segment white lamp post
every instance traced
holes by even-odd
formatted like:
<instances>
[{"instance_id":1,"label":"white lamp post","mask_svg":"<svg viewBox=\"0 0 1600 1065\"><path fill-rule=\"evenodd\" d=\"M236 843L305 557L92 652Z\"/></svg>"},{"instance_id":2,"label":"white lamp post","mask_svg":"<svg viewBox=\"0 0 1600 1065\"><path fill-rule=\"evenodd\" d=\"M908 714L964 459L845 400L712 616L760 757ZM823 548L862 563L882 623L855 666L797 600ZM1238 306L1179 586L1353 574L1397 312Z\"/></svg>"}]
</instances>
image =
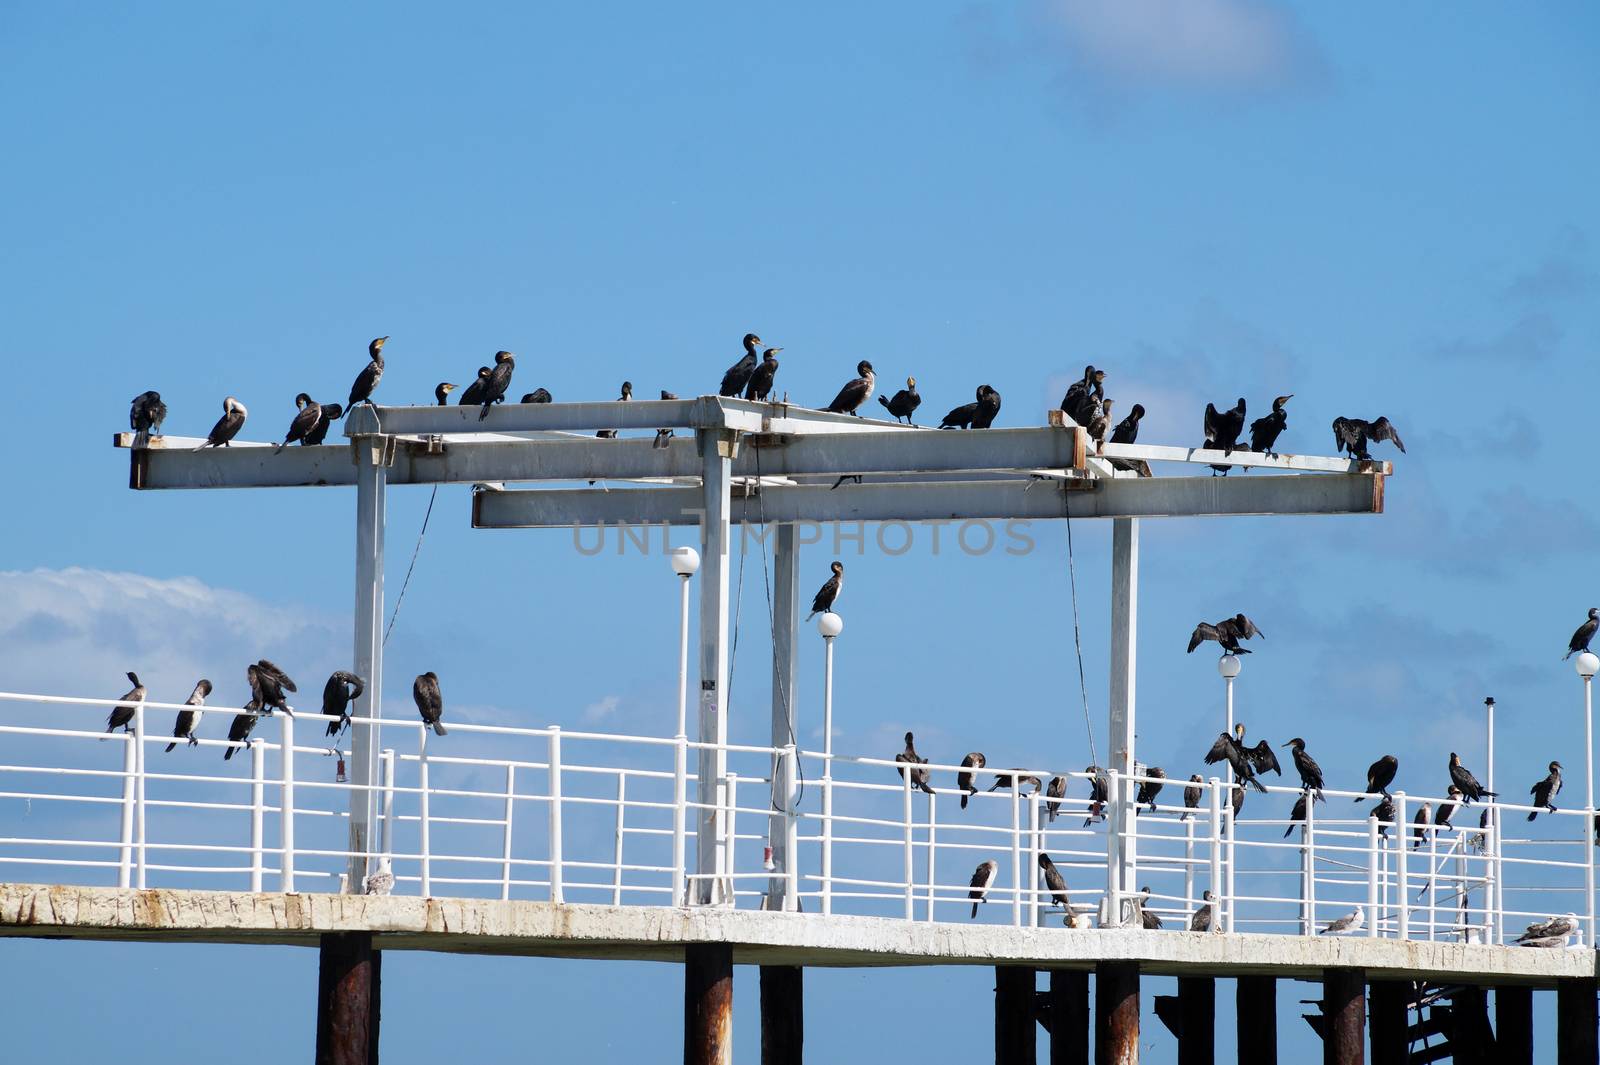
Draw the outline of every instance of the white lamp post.
<instances>
[{"instance_id":1,"label":"white lamp post","mask_svg":"<svg viewBox=\"0 0 1600 1065\"><path fill-rule=\"evenodd\" d=\"M1590 835L1594 830L1595 809L1594 796L1592 685L1596 673L1600 671L1600 658L1587 650L1577 656L1575 667L1584 684L1585 714L1586 790L1586 810L1583 833L1586 845L1587 943L1593 947L1596 942L1595 871L1594 847Z\"/></svg>"},{"instance_id":2,"label":"white lamp post","mask_svg":"<svg viewBox=\"0 0 1600 1065\"><path fill-rule=\"evenodd\" d=\"M833 822L832 817L832 774L833 666L834 640L843 630L843 619L830 611L821 615L817 624L818 632L824 638L825 652L824 675L823 751L824 763L823 768L822 821L823 838L822 855L822 913L831 915Z\"/></svg>"},{"instance_id":3,"label":"white lamp post","mask_svg":"<svg viewBox=\"0 0 1600 1065\"><path fill-rule=\"evenodd\" d=\"M1222 930L1233 932L1234 918L1234 863L1235 855L1234 838L1236 827L1233 818L1233 793L1230 786L1225 816L1228 829L1226 845L1226 879L1225 896L1227 901L1223 916L1225 923ZM1226 732L1232 738L1234 731L1234 682L1242 670L1242 663L1237 655L1230 652L1223 654L1218 663L1218 670L1225 682L1226 692ZM1230 761L1226 771L1226 781L1231 786L1235 785L1235 774Z\"/></svg>"}]
</instances>

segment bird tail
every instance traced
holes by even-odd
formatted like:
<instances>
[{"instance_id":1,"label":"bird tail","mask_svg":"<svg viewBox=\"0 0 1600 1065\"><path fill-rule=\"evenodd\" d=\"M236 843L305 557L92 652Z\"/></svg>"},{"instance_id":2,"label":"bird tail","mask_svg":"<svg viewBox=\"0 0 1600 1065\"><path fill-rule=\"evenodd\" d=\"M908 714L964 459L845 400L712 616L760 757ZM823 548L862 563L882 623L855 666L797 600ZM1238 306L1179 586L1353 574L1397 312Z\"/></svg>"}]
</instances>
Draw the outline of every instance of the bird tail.
<instances>
[{"instance_id":1,"label":"bird tail","mask_svg":"<svg viewBox=\"0 0 1600 1065\"><path fill-rule=\"evenodd\" d=\"M174 742L169 744L165 747L164 751L169 753L174 750L178 743Z\"/></svg>"},{"instance_id":2,"label":"bird tail","mask_svg":"<svg viewBox=\"0 0 1600 1065\"><path fill-rule=\"evenodd\" d=\"M807 616L806 621L809 622L819 612L814 610Z\"/></svg>"},{"instance_id":3,"label":"bird tail","mask_svg":"<svg viewBox=\"0 0 1600 1065\"><path fill-rule=\"evenodd\" d=\"M236 749L236 747L231 746L225 749L224 756L225 761L231 759Z\"/></svg>"},{"instance_id":4,"label":"bird tail","mask_svg":"<svg viewBox=\"0 0 1600 1065\"><path fill-rule=\"evenodd\" d=\"M1059 814L1059 809L1055 806L1047 807L1047 815L1049 823L1053 823Z\"/></svg>"},{"instance_id":5,"label":"bird tail","mask_svg":"<svg viewBox=\"0 0 1600 1065\"><path fill-rule=\"evenodd\" d=\"M480 421L485 419L490 410L492 405L492 401L483 403L483 404L480 410L479 419Z\"/></svg>"},{"instance_id":6,"label":"bird tail","mask_svg":"<svg viewBox=\"0 0 1600 1065\"><path fill-rule=\"evenodd\" d=\"M971 919L975 919L978 909L979 902L973 902L971 909Z\"/></svg>"},{"instance_id":7,"label":"bird tail","mask_svg":"<svg viewBox=\"0 0 1600 1065\"><path fill-rule=\"evenodd\" d=\"M1537 816L1537 811L1532 811L1527 816L1527 821L1531 822L1535 820Z\"/></svg>"},{"instance_id":8,"label":"bird tail","mask_svg":"<svg viewBox=\"0 0 1600 1065\"><path fill-rule=\"evenodd\" d=\"M433 728L436 734L436 735L443 736L448 734L448 732L444 725L440 722L437 721L433 723Z\"/></svg>"},{"instance_id":9,"label":"bird tail","mask_svg":"<svg viewBox=\"0 0 1600 1065\"><path fill-rule=\"evenodd\" d=\"M879 403L887 410L889 407L889 401L887 397L881 394L877 398Z\"/></svg>"},{"instance_id":10,"label":"bird tail","mask_svg":"<svg viewBox=\"0 0 1600 1065\"><path fill-rule=\"evenodd\" d=\"M960 808L963 809L967 808L969 795L964 792L960 798Z\"/></svg>"},{"instance_id":11,"label":"bird tail","mask_svg":"<svg viewBox=\"0 0 1600 1065\"><path fill-rule=\"evenodd\" d=\"M1292 823L1286 830L1283 836L1286 840L1292 832L1295 826Z\"/></svg>"},{"instance_id":12,"label":"bird tail","mask_svg":"<svg viewBox=\"0 0 1600 1065\"><path fill-rule=\"evenodd\" d=\"M1268 789L1259 780L1256 776L1252 775L1244 779L1247 783L1252 784L1260 793L1266 793Z\"/></svg>"}]
</instances>

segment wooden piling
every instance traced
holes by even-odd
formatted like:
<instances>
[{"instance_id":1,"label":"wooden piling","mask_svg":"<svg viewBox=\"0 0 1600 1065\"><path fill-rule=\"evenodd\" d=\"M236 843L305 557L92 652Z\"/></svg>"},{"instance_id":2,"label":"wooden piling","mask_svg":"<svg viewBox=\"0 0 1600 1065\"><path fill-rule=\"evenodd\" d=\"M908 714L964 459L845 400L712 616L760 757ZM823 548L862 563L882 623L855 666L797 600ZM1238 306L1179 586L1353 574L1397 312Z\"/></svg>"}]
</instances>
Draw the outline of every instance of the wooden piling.
<instances>
[{"instance_id":1,"label":"wooden piling","mask_svg":"<svg viewBox=\"0 0 1600 1065\"><path fill-rule=\"evenodd\" d=\"M1050 1020L1049 1065L1090 1065L1090 1047L1089 976L1087 972L1054 969L1049 972L1048 997Z\"/></svg>"},{"instance_id":2,"label":"wooden piling","mask_svg":"<svg viewBox=\"0 0 1600 1065\"><path fill-rule=\"evenodd\" d=\"M1324 970L1323 1014L1325 1019L1324 1046L1324 1065L1365 1065L1364 1041L1365 1013L1365 973L1362 969L1331 968Z\"/></svg>"},{"instance_id":3,"label":"wooden piling","mask_svg":"<svg viewBox=\"0 0 1600 1065\"><path fill-rule=\"evenodd\" d=\"M1139 1054L1140 1015L1139 1010L1139 968L1137 962L1119 961L1099 961L1096 966L1096 1065L1137 1065Z\"/></svg>"},{"instance_id":4,"label":"wooden piling","mask_svg":"<svg viewBox=\"0 0 1600 1065\"><path fill-rule=\"evenodd\" d=\"M1237 1059L1240 1065L1278 1065L1277 1040L1276 980L1273 976L1239 976L1236 981Z\"/></svg>"},{"instance_id":5,"label":"wooden piling","mask_svg":"<svg viewBox=\"0 0 1600 1065\"><path fill-rule=\"evenodd\" d=\"M1015 966L996 966L995 972L995 1065L1035 1065L1037 1038L1034 1016L1036 974L1033 968Z\"/></svg>"},{"instance_id":6,"label":"wooden piling","mask_svg":"<svg viewBox=\"0 0 1600 1065\"><path fill-rule=\"evenodd\" d=\"M732 1002L733 966L731 945L724 943L689 944L685 949L685 994L684 1065L732 1065Z\"/></svg>"},{"instance_id":7,"label":"wooden piling","mask_svg":"<svg viewBox=\"0 0 1600 1065\"><path fill-rule=\"evenodd\" d=\"M1597 1048L1597 1012L1596 981L1591 978L1566 978L1557 981L1557 1058L1559 1065L1596 1065L1600 1052Z\"/></svg>"},{"instance_id":8,"label":"wooden piling","mask_svg":"<svg viewBox=\"0 0 1600 1065\"><path fill-rule=\"evenodd\" d=\"M1501 1060L1496 1050L1494 1033L1489 1022L1486 993L1483 988L1469 985L1461 988L1451 996L1452 1015L1454 1024L1452 1039L1453 1065L1497 1065Z\"/></svg>"},{"instance_id":9,"label":"wooden piling","mask_svg":"<svg viewBox=\"0 0 1600 1065\"><path fill-rule=\"evenodd\" d=\"M320 937L318 994L315 1057L316 1065L376 1065L378 1060L379 988L379 954L372 949L372 936L368 933L329 933Z\"/></svg>"},{"instance_id":10,"label":"wooden piling","mask_svg":"<svg viewBox=\"0 0 1600 1065\"><path fill-rule=\"evenodd\" d=\"M1412 993L1412 985L1409 981L1377 980L1369 984L1368 1020L1371 1065L1408 1065L1409 1056L1408 1032L1409 1026L1408 1000Z\"/></svg>"},{"instance_id":11,"label":"wooden piling","mask_svg":"<svg viewBox=\"0 0 1600 1065\"><path fill-rule=\"evenodd\" d=\"M1507 1065L1533 1065L1534 1058L1533 1005L1533 988L1524 986L1500 986L1495 989L1496 1041L1499 1060Z\"/></svg>"},{"instance_id":12,"label":"wooden piling","mask_svg":"<svg viewBox=\"0 0 1600 1065\"><path fill-rule=\"evenodd\" d=\"M803 1059L803 968L796 966L760 966L761 1065L800 1065Z\"/></svg>"},{"instance_id":13,"label":"wooden piling","mask_svg":"<svg viewBox=\"0 0 1600 1065\"><path fill-rule=\"evenodd\" d=\"M1177 981L1181 1023L1178 1051L1178 1065L1215 1065L1215 979L1211 977L1179 977Z\"/></svg>"}]
</instances>

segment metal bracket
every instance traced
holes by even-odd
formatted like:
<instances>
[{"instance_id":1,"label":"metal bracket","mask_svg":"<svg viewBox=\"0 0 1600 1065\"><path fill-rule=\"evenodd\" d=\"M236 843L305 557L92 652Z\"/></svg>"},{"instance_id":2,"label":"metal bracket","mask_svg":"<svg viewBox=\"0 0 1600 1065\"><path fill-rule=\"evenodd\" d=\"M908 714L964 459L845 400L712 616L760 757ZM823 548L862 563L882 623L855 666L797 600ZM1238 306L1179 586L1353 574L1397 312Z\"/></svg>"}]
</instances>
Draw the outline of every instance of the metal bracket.
<instances>
[{"instance_id":1,"label":"metal bracket","mask_svg":"<svg viewBox=\"0 0 1600 1065\"><path fill-rule=\"evenodd\" d=\"M389 468L393 467L397 451L397 438L393 436L373 434L363 434L351 437L351 456L353 464L359 466L367 464Z\"/></svg>"}]
</instances>

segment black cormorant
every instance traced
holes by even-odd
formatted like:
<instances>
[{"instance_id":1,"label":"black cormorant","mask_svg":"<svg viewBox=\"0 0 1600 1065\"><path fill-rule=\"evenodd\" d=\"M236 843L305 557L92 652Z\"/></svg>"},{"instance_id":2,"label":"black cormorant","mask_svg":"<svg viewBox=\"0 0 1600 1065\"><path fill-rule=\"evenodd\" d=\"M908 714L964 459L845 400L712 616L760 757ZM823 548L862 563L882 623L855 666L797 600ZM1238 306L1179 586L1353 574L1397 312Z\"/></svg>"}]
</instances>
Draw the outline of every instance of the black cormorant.
<instances>
[{"instance_id":1,"label":"black cormorant","mask_svg":"<svg viewBox=\"0 0 1600 1065\"><path fill-rule=\"evenodd\" d=\"M1238 438L1244 427L1246 411L1246 400L1241 396L1234 408L1219 412L1213 404L1207 403L1204 419L1204 448L1208 450L1220 450L1229 456L1237 445ZM1226 475L1230 466L1213 465L1214 476L1218 472Z\"/></svg>"},{"instance_id":2,"label":"black cormorant","mask_svg":"<svg viewBox=\"0 0 1600 1065\"><path fill-rule=\"evenodd\" d=\"M1370 765L1367 772L1366 793L1354 798L1354 803L1360 803L1373 794L1382 794L1386 799L1388 796L1388 786L1395 778L1398 768L1398 761L1395 756L1386 754Z\"/></svg>"},{"instance_id":3,"label":"black cormorant","mask_svg":"<svg viewBox=\"0 0 1600 1065\"><path fill-rule=\"evenodd\" d=\"M726 371L719 388L719 395L726 397L739 397L745 390L757 366L756 349L763 343L760 337L752 333L744 335L743 344L746 353L742 358Z\"/></svg>"},{"instance_id":4,"label":"black cormorant","mask_svg":"<svg viewBox=\"0 0 1600 1065\"><path fill-rule=\"evenodd\" d=\"M336 403L320 404L320 414L318 422L312 429L301 441L302 446L321 445L325 439L332 422L342 417L344 413L343 407Z\"/></svg>"},{"instance_id":5,"label":"black cormorant","mask_svg":"<svg viewBox=\"0 0 1600 1065\"><path fill-rule=\"evenodd\" d=\"M196 451L209 447L227 447L242 428L248 415L247 408L234 397L228 396L224 400L222 417L214 425L205 441L195 449Z\"/></svg>"},{"instance_id":6,"label":"black cormorant","mask_svg":"<svg viewBox=\"0 0 1600 1065\"><path fill-rule=\"evenodd\" d=\"M253 701L259 703L259 707L269 712L276 709L293 714L286 702L285 692L297 692L297 687L284 671L268 660L262 659L247 668L247 680L252 692Z\"/></svg>"},{"instance_id":7,"label":"black cormorant","mask_svg":"<svg viewBox=\"0 0 1600 1065\"><path fill-rule=\"evenodd\" d=\"M147 690L135 673L129 672L125 674L134 687L122 697L122 701L111 710L108 717L106 732L110 733L121 727L126 732L131 732L136 710L135 704L146 701Z\"/></svg>"},{"instance_id":8,"label":"black cormorant","mask_svg":"<svg viewBox=\"0 0 1600 1065\"><path fill-rule=\"evenodd\" d=\"M776 373L779 367L779 362L775 357L775 353L784 350L780 347L770 347L765 350L761 362L752 373L745 391L745 398L754 401L767 401L772 390Z\"/></svg>"},{"instance_id":9,"label":"black cormorant","mask_svg":"<svg viewBox=\"0 0 1600 1065\"><path fill-rule=\"evenodd\" d=\"M1463 765L1455 752L1451 752L1449 759L1449 775L1453 783L1462 791L1464 804L1487 797L1495 797L1498 793L1486 790L1469 770Z\"/></svg>"},{"instance_id":10,"label":"black cormorant","mask_svg":"<svg viewBox=\"0 0 1600 1065\"><path fill-rule=\"evenodd\" d=\"M1419 848L1426 840L1430 825L1432 807L1428 801L1421 802L1414 817L1411 831L1413 851Z\"/></svg>"},{"instance_id":11,"label":"black cormorant","mask_svg":"<svg viewBox=\"0 0 1600 1065\"><path fill-rule=\"evenodd\" d=\"M871 397L875 384L875 375L871 362L862 359L857 366L858 377L844 385L830 404L823 410L834 413L846 413L859 416L859 408Z\"/></svg>"},{"instance_id":12,"label":"black cormorant","mask_svg":"<svg viewBox=\"0 0 1600 1065\"><path fill-rule=\"evenodd\" d=\"M546 388L540 387L529 393L523 395L520 401L523 404L545 404L553 402L552 394Z\"/></svg>"},{"instance_id":13,"label":"black cormorant","mask_svg":"<svg viewBox=\"0 0 1600 1065\"><path fill-rule=\"evenodd\" d=\"M1337 450L1345 451L1355 460L1370 460L1367 442L1391 441L1402 454L1406 451L1400 436L1385 416L1370 422L1363 419L1338 417L1332 423Z\"/></svg>"},{"instance_id":14,"label":"black cormorant","mask_svg":"<svg viewBox=\"0 0 1600 1065\"><path fill-rule=\"evenodd\" d=\"M1284 839L1290 835L1296 823L1304 823L1307 817L1308 796L1312 802L1323 801L1320 792L1308 789L1301 792L1290 814L1291 823L1284 833Z\"/></svg>"},{"instance_id":15,"label":"black cormorant","mask_svg":"<svg viewBox=\"0 0 1600 1065\"><path fill-rule=\"evenodd\" d=\"M306 393L302 392L295 397L297 413L292 420L283 442L275 447L275 454L297 440L303 440L321 421L321 406Z\"/></svg>"},{"instance_id":16,"label":"black cormorant","mask_svg":"<svg viewBox=\"0 0 1600 1065\"><path fill-rule=\"evenodd\" d=\"M908 731L905 735L905 749L896 755L894 761L901 764L898 771L903 781L906 777L906 765L921 767L928 760L918 755L914 748L913 733ZM913 768L910 772L910 779L913 786L928 794L935 794L930 784L930 771L924 768Z\"/></svg>"},{"instance_id":17,"label":"black cormorant","mask_svg":"<svg viewBox=\"0 0 1600 1065\"><path fill-rule=\"evenodd\" d=\"M1572 654L1590 651L1590 643L1600 625L1600 608L1590 608L1588 612L1588 618L1574 633L1569 643L1569 650L1564 659L1570 658Z\"/></svg>"},{"instance_id":18,"label":"black cormorant","mask_svg":"<svg viewBox=\"0 0 1600 1065\"><path fill-rule=\"evenodd\" d=\"M1462 793L1459 787L1452 783L1447 790L1447 797L1450 801L1441 803L1437 815L1434 820L1435 826L1439 828L1452 827L1451 820L1455 811L1461 803Z\"/></svg>"},{"instance_id":19,"label":"black cormorant","mask_svg":"<svg viewBox=\"0 0 1600 1065\"><path fill-rule=\"evenodd\" d=\"M1046 790L1047 800L1045 805L1048 819L1052 823L1059 814L1060 807L1067 791L1068 779L1065 775L1055 775L1049 781Z\"/></svg>"},{"instance_id":20,"label":"black cormorant","mask_svg":"<svg viewBox=\"0 0 1600 1065\"><path fill-rule=\"evenodd\" d=\"M1090 365L1085 367L1084 376L1069 387L1061 404L1061 409L1079 425L1086 426L1097 408L1097 402L1104 398L1104 380L1107 372Z\"/></svg>"},{"instance_id":21,"label":"black cormorant","mask_svg":"<svg viewBox=\"0 0 1600 1065\"><path fill-rule=\"evenodd\" d=\"M485 385L481 401L479 420L484 420L493 404L503 400L509 386L515 366L515 358L512 352L502 350L495 353L494 367Z\"/></svg>"},{"instance_id":22,"label":"black cormorant","mask_svg":"<svg viewBox=\"0 0 1600 1065\"><path fill-rule=\"evenodd\" d=\"M1255 749L1245 747L1243 742L1246 730L1243 722L1236 722L1233 735L1221 732L1204 758L1205 764L1229 763L1240 783L1252 785L1264 793L1267 788L1256 779L1256 770L1254 762Z\"/></svg>"},{"instance_id":23,"label":"black cormorant","mask_svg":"<svg viewBox=\"0 0 1600 1065\"><path fill-rule=\"evenodd\" d=\"M179 712L176 719L173 735L177 739L187 740L189 746L195 746L199 744L195 732L203 715L198 710L185 710ZM208 679L201 679L196 685L187 700L185 705L193 707L203 706L205 699L214 688ZM174 742L166 745L165 752L171 752L178 744Z\"/></svg>"},{"instance_id":24,"label":"black cormorant","mask_svg":"<svg viewBox=\"0 0 1600 1065\"><path fill-rule=\"evenodd\" d=\"M618 402L627 402L631 400L633 388L631 381L624 381L621 386ZM612 429L603 429L596 432L596 437L602 439L617 439L618 430Z\"/></svg>"},{"instance_id":25,"label":"black cormorant","mask_svg":"<svg viewBox=\"0 0 1600 1065\"><path fill-rule=\"evenodd\" d=\"M424 724L431 726L436 734L440 736L447 735L447 730L442 723L442 697L437 675L430 671L417 676L414 681L413 696Z\"/></svg>"},{"instance_id":26,"label":"black cormorant","mask_svg":"<svg viewBox=\"0 0 1600 1065\"><path fill-rule=\"evenodd\" d=\"M1252 748L1245 748L1243 753L1250 760L1254 775L1260 775L1270 770L1281 777L1281 767L1267 740L1261 740Z\"/></svg>"},{"instance_id":27,"label":"black cormorant","mask_svg":"<svg viewBox=\"0 0 1600 1065\"><path fill-rule=\"evenodd\" d=\"M970 919L975 919L979 904L985 902L987 891L993 882L998 870L998 863L993 860L988 860L978 865L970 881L969 899L973 900Z\"/></svg>"},{"instance_id":28,"label":"black cormorant","mask_svg":"<svg viewBox=\"0 0 1600 1065\"><path fill-rule=\"evenodd\" d=\"M231 744L240 744L248 746L249 737L261 716L259 704L253 699L244 708L244 712L236 715L230 724L228 738ZM224 749L224 760L230 760L238 747L230 745Z\"/></svg>"},{"instance_id":29,"label":"black cormorant","mask_svg":"<svg viewBox=\"0 0 1600 1065\"><path fill-rule=\"evenodd\" d=\"M1120 421L1112 431L1109 442L1113 444L1136 444L1141 420L1146 412L1142 404L1136 403L1132 407L1130 413ZM1149 465L1143 460L1119 458L1112 458L1108 460L1116 469L1138 473L1142 476L1151 476Z\"/></svg>"},{"instance_id":30,"label":"black cormorant","mask_svg":"<svg viewBox=\"0 0 1600 1065\"><path fill-rule=\"evenodd\" d=\"M161 426L167 414L167 408L157 391L146 391L133 399L130 410L130 427L136 432L146 432L152 435L160 435Z\"/></svg>"},{"instance_id":31,"label":"black cormorant","mask_svg":"<svg viewBox=\"0 0 1600 1065\"><path fill-rule=\"evenodd\" d=\"M1233 788L1231 796L1232 820L1236 822L1241 814L1246 796L1246 792L1243 786ZM1266 791L1252 776L1248 782L1255 784L1260 790Z\"/></svg>"},{"instance_id":32,"label":"black cormorant","mask_svg":"<svg viewBox=\"0 0 1600 1065\"><path fill-rule=\"evenodd\" d=\"M489 380L493 373L493 368L486 366L479 366L475 379L458 395L458 405L465 406L474 406L481 403L486 392Z\"/></svg>"},{"instance_id":33,"label":"black cormorant","mask_svg":"<svg viewBox=\"0 0 1600 1065\"><path fill-rule=\"evenodd\" d=\"M1186 811L1197 810L1204 791L1202 787L1203 779L1199 774L1192 774L1189 779L1190 783L1184 790L1183 800ZM1186 820L1190 814L1186 813L1181 818Z\"/></svg>"},{"instance_id":34,"label":"black cormorant","mask_svg":"<svg viewBox=\"0 0 1600 1065\"><path fill-rule=\"evenodd\" d=\"M1048 854L1041 851L1038 857L1038 865L1042 871L1050 898L1070 913L1072 909L1064 878Z\"/></svg>"},{"instance_id":35,"label":"black cormorant","mask_svg":"<svg viewBox=\"0 0 1600 1065\"><path fill-rule=\"evenodd\" d=\"M1190 932L1210 932L1214 926L1213 915L1215 896L1211 890L1205 890L1202 896L1202 903L1191 916L1188 927Z\"/></svg>"},{"instance_id":36,"label":"black cormorant","mask_svg":"<svg viewBox=\"0 0 1600 1065\"><path fill-rule=\"evenodd\" d=\"M1557 760L1549 763L1547 777L1535 784L1530 790L1534 805L1542 807L1551 813L1558 812L1552 800L1562 789L1562 766ZM1526 817L1530 822L1536 819L1539 811L1532 811Z\"/></svg>"},{"instance_id":37,"label":"black cormorant","mask_svg":"<svg viewBox=\"0 0 1600 1065\"><path fill-rule=\"evenodd\" d=\"M824 584L815 595L811 611L806 620L808 621L817 614L831 611L842 588L842 584L844 568L842 562L835 560L830 567L832 575Z\"/></svg>"},{"instance_id":38,"label":"black cormorant","mask_svg":"<svg viewBox=\"0 0 1600 1065\"><path fill-rule=\"evenodd\" d=\"M1325 782L1319 764L1305 751L1305 742L1302 738L1296 737L1284 745L1291 748L1293 762L1300 776L1303 789L1316 791L1320 795Z\"/></svg>"},{"instance_id":39,"label":"black cormorant","mask_svg":"<svg viewBox=\"0 0 1600 1065\"><path fill-rule=\"evenodd\" d=\"M975 772L959 772L957 778L957 786L962 793L960 799L960 805L962 809L966 809L970 796L978 792L975 781ZM986 764L986 757L980 752L970 752L962 759L961 766L971 769L983 768Z\"/></svg>"},{"instance_id":40,"label":"black cormorant","mask_svg":"<svg viewBox=\"0 0 1600 1065\"><path fill-rule=\"evenodd\" d=\"M334 671L325 684L322 701L322 713L331 718L327 725L326 735L331 737L336 735L349 724L349 705L364 693L364 680L354 673L343 671Z\"/></svg>"},{"instance_id":41,"label":"black cormorant","mask_svg":"<svg viewBox=\"0 0 1600 1065\"><path fill-rule=\"evenodd\" d=\"M1105 807L1108 802L1109 788L1109 779L1103 768L1091 764L1084 771L1090 780L1090 791L1087 817L1083 827L1089 827L1095 820L1103 818Z\"/></svg>"},{"instance_id":42,"label":"black cormorant","mask_svg":"<svg viewBox=\"0 0 1600 1065\"><path fill-rule=\"evenodd\" d=\"M1271 414L1253 421L1250 426L1251 450L1273 456L1272 447L1287 425L1287 417L1283 407L1294 394L1276 397L1273 402Z\"/></svg>"},{"instance_id":43,"label":"black cormorant","mask_svg":"<svg viewBox=\"0 0 1600 1065\"><path fill-rule=\"evenodd\" d=\"M1382 837L1387 837L1389 827L1396 821L1396 810L1391 797L1385 794L1368 815L1378 821L1378 834Z\"/></svg>"},{"instance_id":44,"label":"black cormorant","mask_svg":"<svg viewBox=\"0 0 1600 1065\"><path fill-rule=\"evenodd\" d=\"M955 408L948 413L941 422L939 428L989 428L1000 408L1001 401L999 393L985 383L977 388L975 401Z\"/></svg>"},{"instance_id":45,"label":"black cormorant","mask_svg":"<svg viewBox=\"0 0 1600 1065\"><path fill-rule=\"evenodd\" d=\"M878 396L878 400L897 421L902 420L909 424L913 424L912 415L921 403L921 398L916 389L916 379L908 376L905 388L898 391L892 397Z\"/></svg>"},{"instance_id":46,"label":"black cormorant","mask_svg":"<svg viewBox=\"0 0 1600 1065\"><path fill-rule=\"evenodd\" d=\"M1157 811L1156 799L1162 790L1164 785L1163 781L1166 775L1163 769L1159 767L1148 767L1143 775L1150 779L1140 782L1137 792L1135 802L1136 806L1147 805L1152 813Z\"/></svg>"},{"instance_id":47,"label":"black cormorant","mask_svg":"<svg viewBox=\"0 0 1600 1065\"><path fill-rule=\"evenodd\" d=\"M1150 886L1146 885L1140 889L1140 898L1139 913L1142 927L1148 930L1160 930L1163 926L1162 920L1154 910L1149 908L1152 892Z\"/></svg>"},{"instance_id":48,"label":"black cormorant","mask_svg":"<svg viewBox=\"0 0 1600 1065\"><path fill-rule=\"evenodd\" d=\"M435 389L434 394L437 405L442 406L448 405L448 394L458 389L458 385L448 382L440 382Z\"/></svg>"},{"instance_id":49,"label":"black cormorant","mask_svg":"<svg viewBox=\"0 0 1600 1065\"><path fill-rule=\"evenodd\" d=\"M384 370L384 360L382 351L388 336L373 339L369 344L369 364L362 369L353 383L345 408L346 412L353 409L356 404L363 402L372 405L371 397L381 378Z\"/></svg>"},{"instance_id":50,"label":"black cormorant","mask_svg":"<svg viewBox=\"0 0 1600 1065\"><path fill-rule=\"evenodd\" d=\"M675 432L669 428L658 429L652 445L653 449L660 449L667 448ZM678 400L678 396L666 390L660 390L660 399L664 401Z\"/></svg>"},{"instance_id":51,"label":"black cormorant","mask_svg":"<svg viewBox=\"0 0 1600 1065\"><path fill-rule=\"evenodd\" d=\"M1246 654L1251 652L1239 644L1240 639L1252 639L1258 636L1264 638L1264 633L1245 615L1240 613L1231 618L1226 618L1213 625L1203 622L1196 626L1187 649L1190 654L1205 641L1216 640L1228 654Z\"/></svg>"}]
</instances>

